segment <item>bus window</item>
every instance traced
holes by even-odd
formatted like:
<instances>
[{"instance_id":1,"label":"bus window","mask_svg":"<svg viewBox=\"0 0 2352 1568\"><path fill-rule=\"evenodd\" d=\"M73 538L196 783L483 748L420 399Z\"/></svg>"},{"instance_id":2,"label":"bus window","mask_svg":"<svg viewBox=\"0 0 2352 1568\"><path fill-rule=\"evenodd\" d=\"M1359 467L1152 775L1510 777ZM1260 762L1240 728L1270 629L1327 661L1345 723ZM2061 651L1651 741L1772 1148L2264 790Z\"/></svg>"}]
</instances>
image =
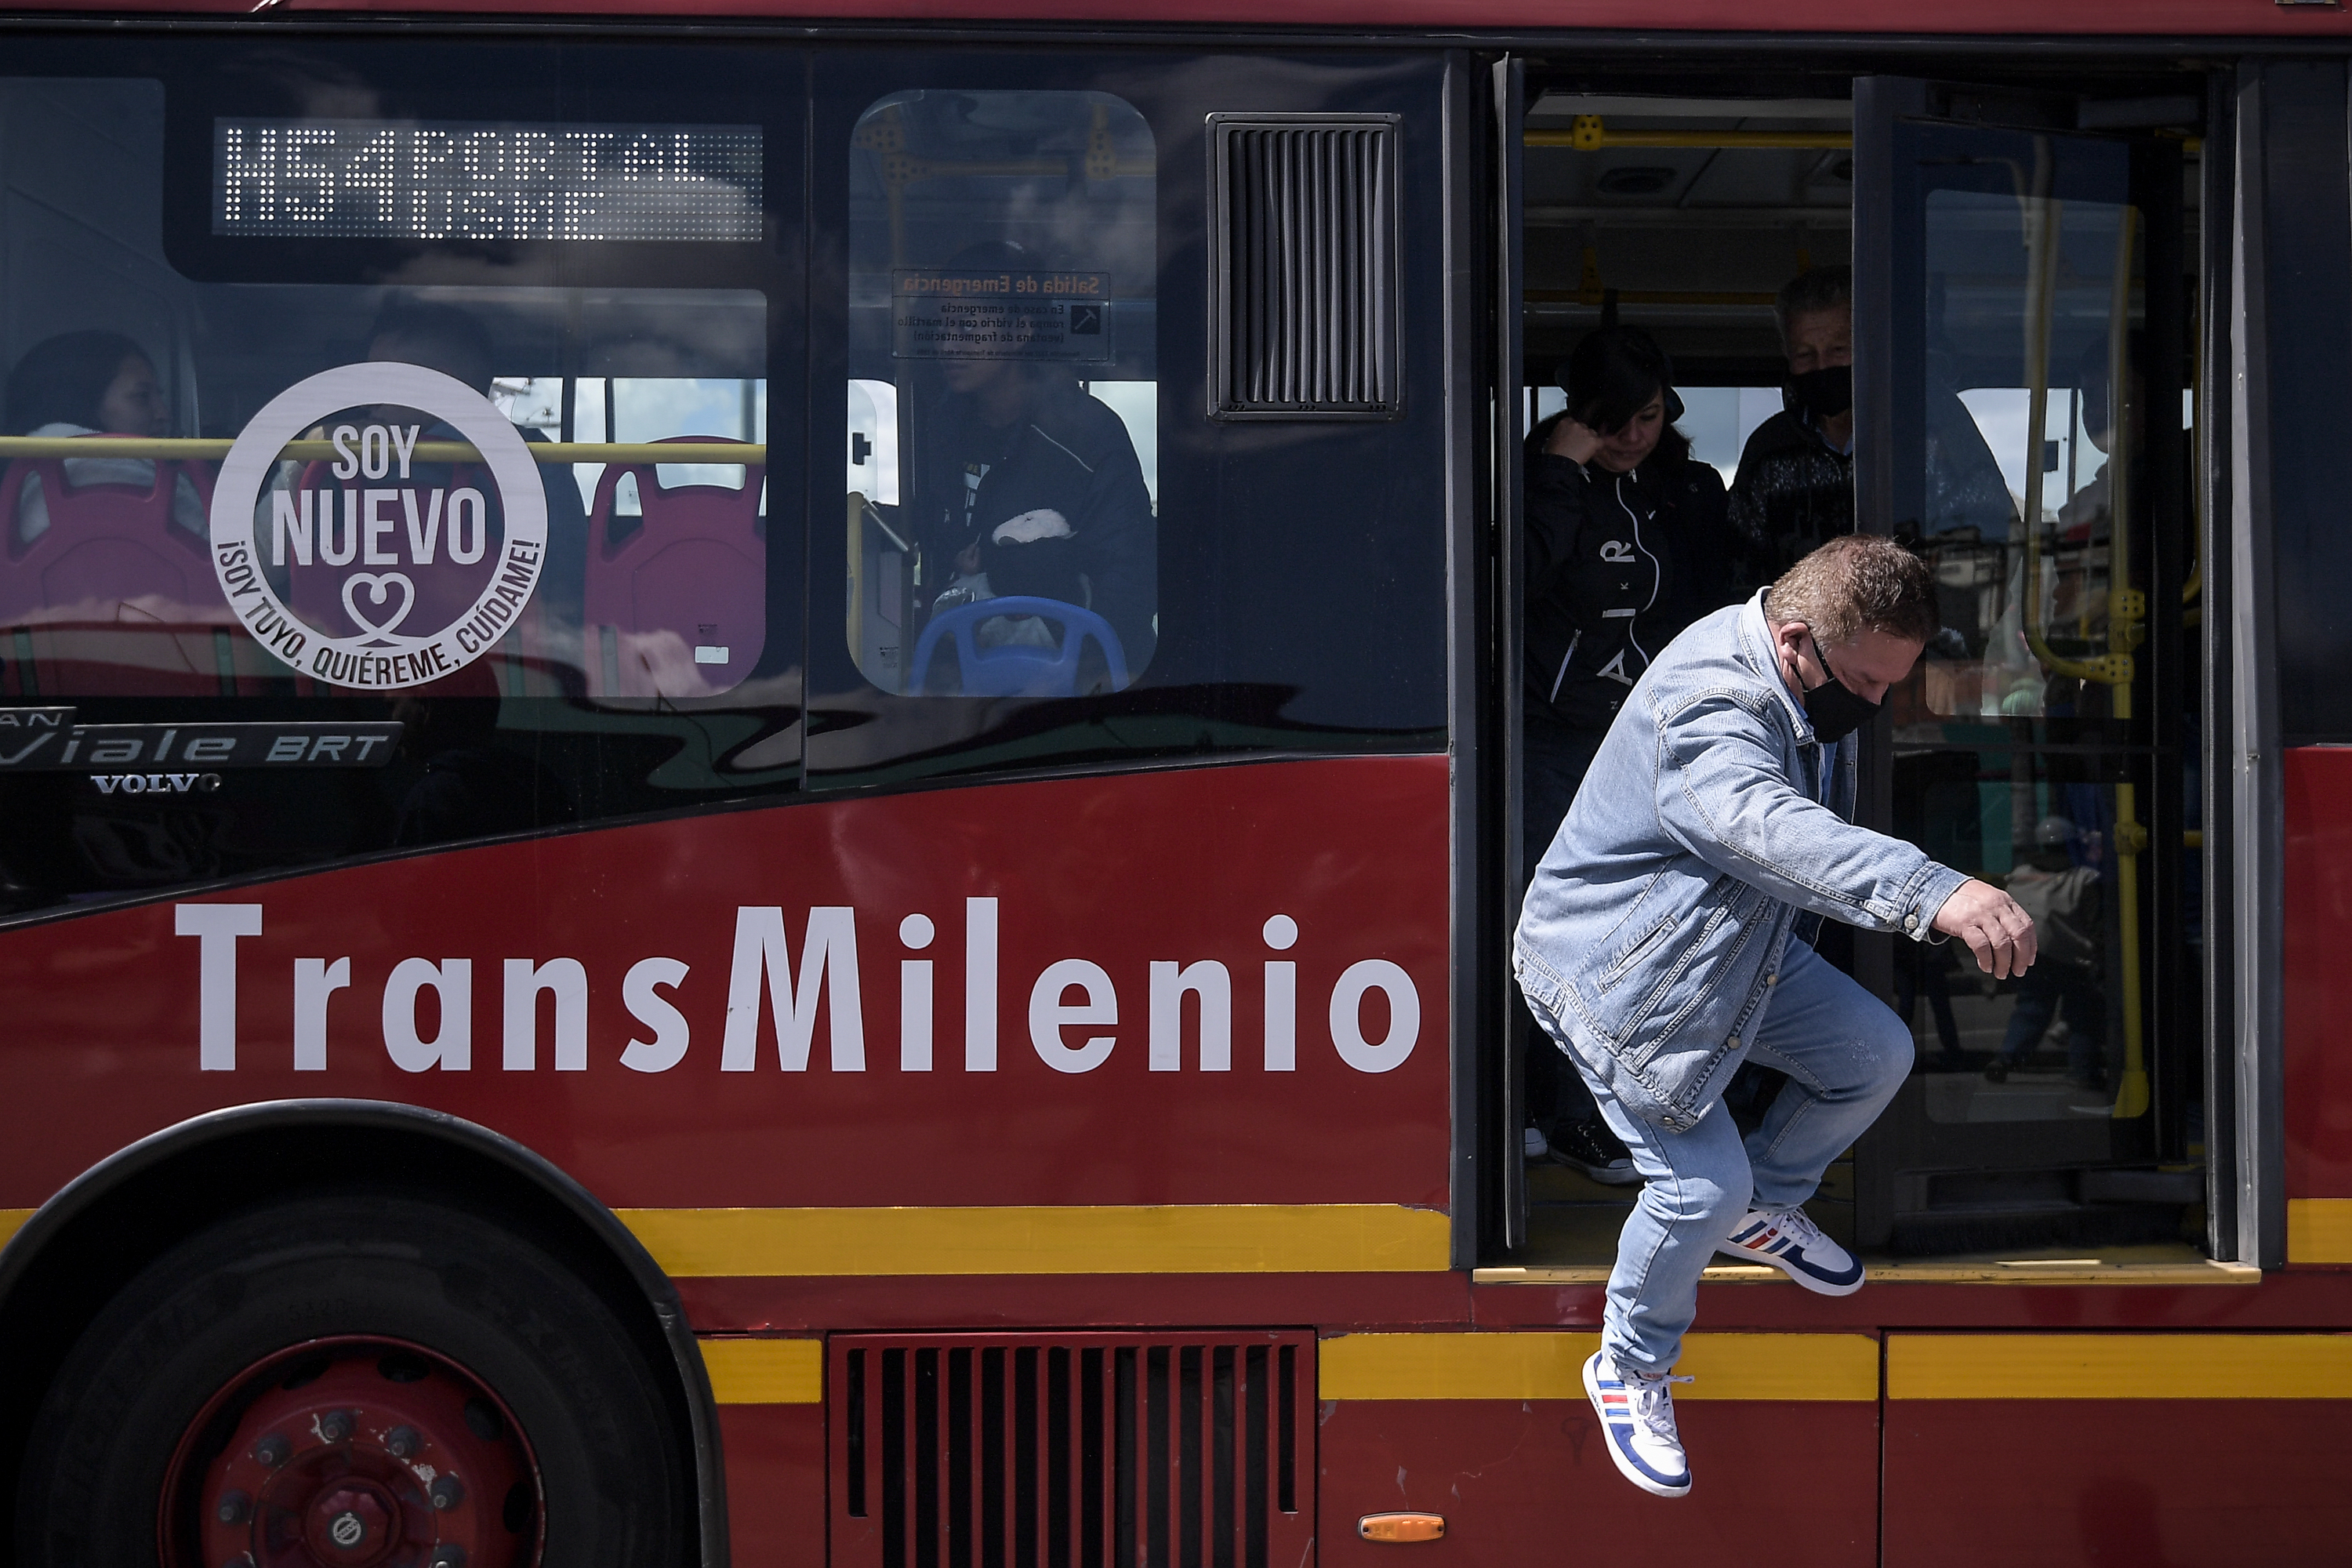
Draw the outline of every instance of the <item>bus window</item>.
<instances>
[{"instance_id":1,"label":"bus window","mask_svg":"<svg viewBox=\"0 0 2352 1568\"><path fill-rule=\"evenodd\" d=\"M1945 863L2008 889L2037 922L2042 955L2028 974L1994 982L1929 945L1893 942L1891 987L1918 1041L1920 1071L1864 1146L1860 1169L1875 1211L1862 1239L1922 1251L1997 1236L2079 1246L2177 1237L2178 1203L2101 1206L2098 1169L2189 1158L2200 1115L2199 1039L2184 1005L2197 965L2189 806L2196 718L2181 636L2189 466L2178 412L2185 373L2180 150L2156 138L2103 137L1925 121L1894 125L1895 163L1916 184L1895 195L1889 315L1857 324L1857 342L1893 343L1891 506L1883 521L1924 552L1936 571L1944 630L1887 705L1893 727L1890 826Z\"/></svg>"},{"instance_id":2,"label":"bus window","mask_svg":"<svg viewBox=\"0 0 2352 1568\"><path fill-rule=\"evenodd\" d=\"M530 832L790 783L797 749L798 544L772 537L768 495L768 131L757 94L713 90L664 112L589 113L543 97L528 114L436 87L425 57L375 47L257 61L226 46L179 54L170 81L19 76L0 80L0 181L43 194L38 240L1 274L0 363L0 704L38 713L32 742L0 749L0 900L18 910L383 850ZM402 113L314 120L266 85L275 77L373 79Z\"/></svg>"},{"instance_id":3,"label":"bus window","mask_svg":"<svg viewBox=\"0 0 2352 1568\"><path fill-rule=\"evenodd\" d=\"M2114 320L2129 310L2141 218L2133 206L2086 198L2126 184L2125 151L2069 148L2074 200L2021 201L2013 189L1937 189L1926 196L1923 232L1932 275L1969 279L1930 289L1926 426L1931 456L1960 451L1930 478L1922 542L1937 564L1946 631L1920 667L1895 767L1897 827L1946 862L2002 883L2033 913L2047 950L2029 975L1985 987L1933 948L1897 953L1897 996L1922 1027L1927 1116L1941 1122L2110 1120L2145 1113L2148 1033L2141 989L2151 910L2134 870L2152 796L2145 762L2115 749L2136 739L2129 687L2108 657L2138 646L2115 615L2145 618L2115 592L2133 582L2129 531L2115 529L2115 465L2138 462L2109 413ZM2067 749L2008 744L2012 720L2029 720ZM1966 493L1981 486L1979 450L1999 469L2001 507ZM2126 362L2142 334L2133 329L2120 344Z\"/></svg>"},{"instance_id":4,"label":"bus window","mask_svg":"<svg viewBox=\"0 0 2352 1568\"><path fill-rule=\"evenodd\" d=\"M1120 690L1149 663L1156 633L1157 461L1155 155L1150 128L1129 104L1103 92L1045 90L893 93L861 115L851 140L848 639L862 675L887 693L1066 696Z\"/></svg>"}]
</instances>

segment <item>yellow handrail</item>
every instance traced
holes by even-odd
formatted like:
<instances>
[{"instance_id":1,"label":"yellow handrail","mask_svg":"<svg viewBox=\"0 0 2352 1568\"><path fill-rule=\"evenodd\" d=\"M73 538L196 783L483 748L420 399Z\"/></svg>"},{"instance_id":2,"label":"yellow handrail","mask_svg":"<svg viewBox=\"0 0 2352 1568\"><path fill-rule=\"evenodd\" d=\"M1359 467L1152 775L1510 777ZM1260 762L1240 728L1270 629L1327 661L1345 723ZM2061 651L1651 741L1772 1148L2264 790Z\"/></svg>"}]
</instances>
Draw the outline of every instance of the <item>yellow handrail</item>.
<instances>
[{"instance_id":1,"label":"yellow handrail","mask_svg":"<svg viewBox=\"0 0 2352 1568\"><path fill-rule=\"evenodd\" d=\"M2137 209L2126 205L2119 211L2109 322L2108 474L2110 529L2108 658L2129 661L2144 615L2145 597L2131 589L2128 517L2133 403L2128 336L2132 260ZM2137 894L2137 860L2149 837L2136 817L2136 785L2126 781L2116 784L2117 891L2122 911L2121 954L2126 1057L2111 1116L2118 1120L2134 1119L2148 1110L2150 1093L2144 1050ZM2132 684L2127 680L2113 688L2111 712L2119 721L2132 718Z\"/></svg>"},{"instance_id":2,"label":"yellow handrail","mask_svg":"<svg viewBox=\"0 0 2352 1568\"><path fill-rule=\"evenodd\" d=\"M226 458L233 443L227 438L96 437L0 437L0 458L126 458L216 460ZM639 443L525 442L527 451L541 464L598 463L717 463L765 466L765 444L680 441ZM413 447L411 461L441 463L481 461L479 450L469 442L424 441ZM279 456L295 460L328 460L343 457L329 440L302 439L285 443Z\"/></svg>"},{"instance_id":3,"label":"yellow handrail","mask_svg":"<svg viewBox=\"0 0 2352 1568\"><path fill-rule=\"evenodd\" d=\"M1748 148L1813 150L1850 150L1853 143L1852 132L1761 131L1610 131L1600 115L1575 116L1570 130L1532 129L1523 132L1523 144L1529 147L1565 148L1589 153L1612 148L1709 149Z\"/></svg>"},{"instance_id":4,"label":"yellow handrail","mask_svg":"<svg viewBox=\"0 0 2352 1568\"><path fill-rule=\"evenodd\" d=\"M2029 251L2025 357L2030 383L2022 524L2026 537L2026 573L2019 623L2028 647L2047 670L2078 679L2121 689L2133 679L2133 661L2128 651L2089 661L2061 657L2050 647L2038 625L2042 563L2040 546L2043 474L2042 453L2048 405L2048 362L2059 255L2058 236L2063 202L2046 195L2052 175L2046 139L2038 139L2034 188L2023 204ZM2121 517L2113 508L2116 463L2109 457L2111 516ZM2111 565L2110 581L2121 580Z\"/></svg>"},{"instance_id":5,"label":"yellow handrail","mask_svg":"<svg viewBox=\"0 0 2352 1568\"><path fill-rule=\"evenodd\" d=\"M2029 254L2025 355L2029 384L2025 511L2027 565L2020 624L2028 646L2046 669L2109 687L2112 716L2129 720L2136 663L2133 653L2145 611L2145 595L2130 587L2128 517L2130 403L2128 317L2137 209L2121 206L2110 304L2107 479L2110 524L2108 647L2105 656L2087 662L2055 656L2039 632L2042 448L2046 426L2049 353L2059 251L2060 201L2048 195L2053 172L2047 139L2038 138L2033 187L2023 202ZM2138 915L2137 861L2149 838L2137 816L2136 784L2116 784L2115 833L2125 1059L2110 1116L2117 1120L2136 1119L2149 1109L2149 1087L2145 1057Z\"/></svg>"}]
</instances>

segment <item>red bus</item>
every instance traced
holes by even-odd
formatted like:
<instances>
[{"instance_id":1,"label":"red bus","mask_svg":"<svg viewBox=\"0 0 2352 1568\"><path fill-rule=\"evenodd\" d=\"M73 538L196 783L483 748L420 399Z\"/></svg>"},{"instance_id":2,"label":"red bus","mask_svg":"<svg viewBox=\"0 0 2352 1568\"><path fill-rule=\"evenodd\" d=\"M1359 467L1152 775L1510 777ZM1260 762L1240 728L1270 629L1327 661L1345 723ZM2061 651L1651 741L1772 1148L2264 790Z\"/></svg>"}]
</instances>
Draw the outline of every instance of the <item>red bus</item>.
<instances>
[{"instance_id":1,"label":"red bus","mask_svg":"<svg viewBox=\"0 0 2352 1568\"><path fill-rule=\"evenodd\" d=\"M2334 3L1581 4L794 5L341 6L17 6L0 24L0 1468L22 1566L1119 1568L1594 1558L1848 1564L2340 1562L2352 1524L2352 1080L2340 1064L2352 879L2352 630L2349 30ZM1811 1207L1874 1276L1833 1303L1731 1266L1710 1274L1684 1367L1696 1496L1668 1509L1613 1476L1578 1386L1627 1192L1525 1157L1527 1042L1506 964L1524 840L1518 775L1520 441L1585 331L1638 323L1673 353L1695 456L1730 474L1783 393L1774 292L1809 266L1853 262L1856 517L1928 552L1948 628L1874 731L1864 817L1988 879L2071 878L2074 979L2054 1000L1865 935L1829 949L1910 1018L1919 1069ZM1990 512L1952 513L1931 478L1955 442L2000 471Z\"/></svg>"}]
</instances>

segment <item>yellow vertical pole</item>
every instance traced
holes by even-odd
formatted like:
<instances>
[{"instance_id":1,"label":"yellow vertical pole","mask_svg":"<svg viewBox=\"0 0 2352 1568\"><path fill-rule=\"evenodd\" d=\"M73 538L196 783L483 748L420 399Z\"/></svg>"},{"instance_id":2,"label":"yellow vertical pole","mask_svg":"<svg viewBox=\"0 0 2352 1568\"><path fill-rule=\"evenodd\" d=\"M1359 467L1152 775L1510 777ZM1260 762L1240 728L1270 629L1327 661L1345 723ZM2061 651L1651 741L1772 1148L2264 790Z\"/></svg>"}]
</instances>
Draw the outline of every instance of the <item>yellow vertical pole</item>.
<instances>
[{"instance_id":1,"label":"yellow vertical pole","mask_svg":"<svg viewBox=\"0 0 2352 1568\"><path fill-rule=\"evenodd\" d=\"M2137 642L2145 598L2130 587L2129 516L2133 398L2128 334L2136 209L2126 205L2120 209L2110 307L2108 498L2110 512L2108 652L2129 658ZM2137 870L2147 836L2136 816L2136 785L2128 780L2116 784L2116 844L2122 973L2125 1059L2111 1115L2119 1121L2137 1117L2147 1112L2151 1101L2145 1052ZM2120 721L2132 718L2132 679L2112 686L2112 714Z\"/></svg>"}]
</instances>

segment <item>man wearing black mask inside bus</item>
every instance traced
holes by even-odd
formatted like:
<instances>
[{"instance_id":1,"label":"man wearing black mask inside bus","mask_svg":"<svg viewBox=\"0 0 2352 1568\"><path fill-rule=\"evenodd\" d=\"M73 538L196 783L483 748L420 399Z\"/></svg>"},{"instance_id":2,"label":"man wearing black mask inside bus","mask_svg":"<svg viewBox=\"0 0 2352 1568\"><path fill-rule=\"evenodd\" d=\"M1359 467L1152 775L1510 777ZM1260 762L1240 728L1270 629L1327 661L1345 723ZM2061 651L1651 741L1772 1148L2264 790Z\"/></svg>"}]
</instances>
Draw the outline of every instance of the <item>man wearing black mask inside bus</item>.
<instances>
[{"instance_id":1,"label":"man wearing black mask inside bus","mask_svg":"<svg viewBox=\"0 0 2352 1568\"><path fill-rule=\"evenodd\" d=\"M1111 626L1131 677L1150 660L1156 590L1156 522L1134 445L1118 414L1087 393L1066 364L1004 358L950 357L940 363L947 394L932 410L922 435L923 485L918 530L927 558L945 562L933 614L977 597L1034 595L1092 609ZM1025 248L1008 241L971 246L950 260L950 270L1026 270L1041 265ZM994 617L975 631L979 644L1052 637L1038 617Z\"/></svg>"},{"instance_id":2,"label":"man wearing black mask inside bus","mask_svg":"<svg viewBox=\"0 0 2352 1568\"><path fill-rule=\"evenodd\" d=\"M1524 876L1533 877L1613 718L1650 661L1691 622L1735 598L1727 568L1732 553L1723 483L1713 466L1691 459L1689 441L1674 425L1683 411L1669 358L1647 333L1634 328L1602 328L1579 343L1561 375L1568 408L1537 426L1527 441ZM1526 1142L1528 1154L1547 1153L1607 1184L1636 1181L1629 1155L1595 1113L1589 1089L1538 1037L1529 1055L1529 1103L1538 1114Z\"/></svg>"},{"instance_id":3,"label":"man wearing black mask inside bus","mask_svg":"<svg viewBox=\"0 0 2352 1568\"><path fill-rule=\"evenodd\" d=\"M1728 520L1741 544L1741 576L1748 584L1769 584L1828 539L1852 531L1854 528L1852 279L1849 267L1831 267L1804 271L1780 289L1774 308L1789 366L1783 410L1755 429L1743 449L1729 500Z\"/></svg>"},{"instance_id":4,"label":"man wearing black mask inside bus","mask_svg":"<svg viewBox=\"0 0 2352 1568\"><path fill-rule=\"evenodd\" d=\"M1780 289L1774 308L1789 366L1782 410L1757 428L1745 445L1731 491L1729 520L1742 556L1738 573L1743 591L1769 584L1823 542L1854 530L1853 470L1856 430L1853 380L1852 268L1838 265L1802 272ZM1967 407L1940 378L1931 359L1926 451L1926 515L1914 527L1930 541L2005 541L2015 515L2006 481Z\"/></svg>"}]
</instances>

